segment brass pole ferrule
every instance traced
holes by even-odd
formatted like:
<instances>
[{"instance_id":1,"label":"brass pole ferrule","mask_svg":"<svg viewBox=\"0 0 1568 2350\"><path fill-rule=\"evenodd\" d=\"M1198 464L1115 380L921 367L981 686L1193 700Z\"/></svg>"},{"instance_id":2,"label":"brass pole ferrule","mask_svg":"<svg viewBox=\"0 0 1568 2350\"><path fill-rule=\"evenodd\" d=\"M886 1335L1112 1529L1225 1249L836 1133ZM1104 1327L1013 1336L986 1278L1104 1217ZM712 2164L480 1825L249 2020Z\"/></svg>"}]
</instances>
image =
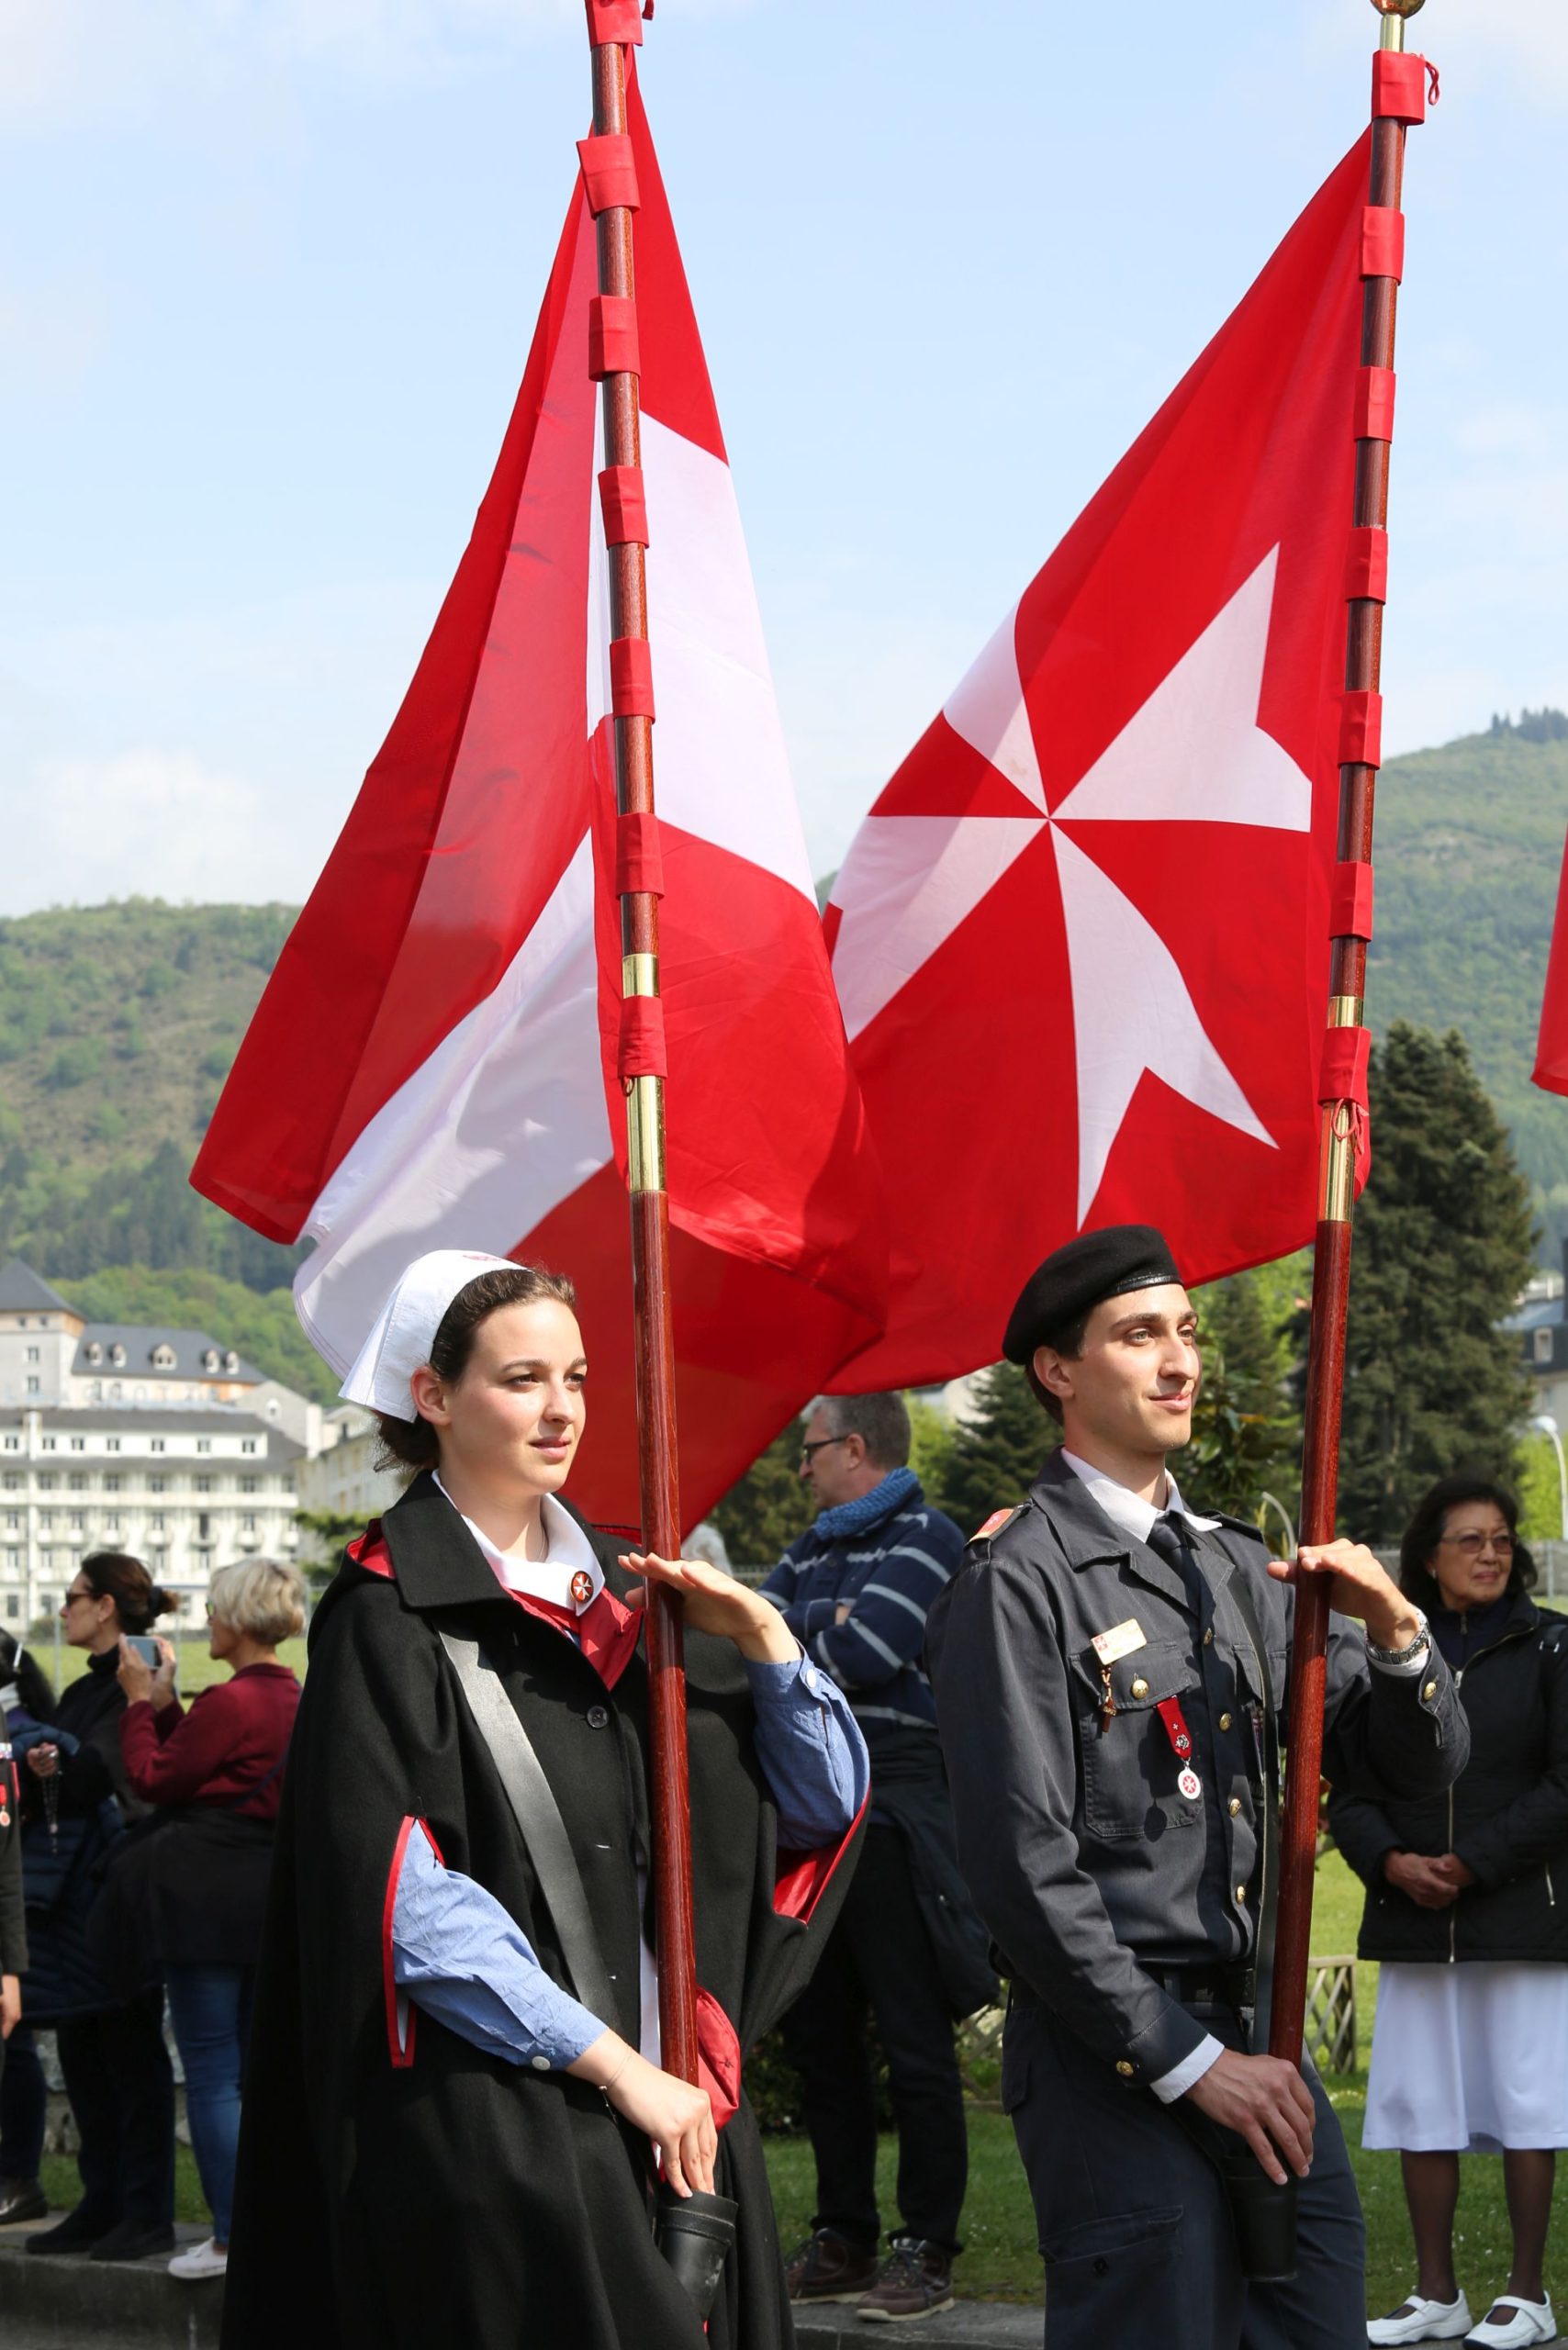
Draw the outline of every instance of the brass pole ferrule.
<instances>
[{"instance_id":1,"label":"brass pole ferrule","mask_svg":"<svg viewBox=\"0 0 1568 2350\"><path fill-rule=\"evenodd\" d=\"M656 997L660 994L657 955L650 952L635 952L622 956L622 992L624 997Z\"/></svg>"},{"instance_id":2,"label":"brass pole ferrule","mask_svg":"<svg viewBox=\"0 0 1568 2350\"><path fill-rule=\"evenodd\" d=\"M1328 1000L1327 1024L1331 1027L1358 1027L1363 1024L1364 1001L1360 997L1345 995L1331 995Z\"/></svg>"},{"instance_id":3,"label":"brass pole ferrule","mask_svg":"<svg viewBox=\"0 0 1568 2350\"><path fill-rule=\"evenodd\" d=\"M1351 1221L1355 1195L1356 1158L1354 1125L1346 1122L1347 1104L1341 1103L1325 1106L1321 1131L1319 1221L1348 1224Z\"/></svg>"},{"instance_id":4,"label":"brass pole ferrule","mask_svg":"<svg viewBox=\"0 0 1568 2350\"><path fill-rule=\"evenodd\" d=\"M630 1080L627 1099L629 1189L633 1194L662 1192L666 1189L666 1166L664 1080L646 1074Z\"/></svg>"}]
</instances>

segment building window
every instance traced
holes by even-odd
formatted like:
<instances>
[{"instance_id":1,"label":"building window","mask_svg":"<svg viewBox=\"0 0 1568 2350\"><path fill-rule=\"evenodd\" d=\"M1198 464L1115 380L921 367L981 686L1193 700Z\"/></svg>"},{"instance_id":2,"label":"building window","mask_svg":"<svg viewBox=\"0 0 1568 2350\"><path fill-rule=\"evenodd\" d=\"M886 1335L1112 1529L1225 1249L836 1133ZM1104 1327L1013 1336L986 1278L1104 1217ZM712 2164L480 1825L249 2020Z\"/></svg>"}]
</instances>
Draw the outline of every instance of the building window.
<instances>
[{"instance_id":1,"label":"building window","mask_svg":"<svg viewBox=\"0 0 1568 2350\"><path fill-rule=\"evenodd\" d=\"M56 1485L57 1480L53 1472L40 1472L38 1477L37 1482L39 1491L52 1491Z\"/></svg>"},{"instance_id":2,"label":"building window","mask_svg":"<svg viewBox=\"0 0 1568 2350\"><path fill-rule=\"evenodd\" d=\"M101 1365L103 1359L103 1348L101 1343L95 1340L87 1343L85 1349L85 1360L92 1366Z\"/></svg>"},{"instance_id":3,"label":"building window","mask_svg":"<svg viewBox=\"0 0 1568 2350\"><path fill-rule=\"evenodd\" d=\"M166 1345L161 1345L152 1351L151 1360L153 1367L160 1370L173 1370L175 1366L175 1356L174 1350Z\"/></svg>"},{"instance_id":4,"label":"building window","mask_svg":"<svg viewBox=\"0 0 1568 2350\"><path fill-rule=\"evenodd\" d=\"M40 1359L40 1348L36 1345L29 1345L25 1351L25 1358L28 1362L38 1363Z\"/></svg>"},{"instance_id":5,"label":"building window","mask_svg":"<svg viewBox=\"0 0 1568 2350\"><path fill-rule=\"evenodd\" d=\"M6 1450L18 1450L20 1446L20 1438L15 1435L6 1435L3 1443Z\"/></svg>"},{"instance_id":6,"label":"building window","mask_svg":"<svg viewBox=\"0 0 1568 2350\"><path fill-rule=\"evenodd\" d=\"M1552 1359L1553 1335L1551 1327L1537 1328L1534 1334L1534 1360L1539 1364L1550 1364Z\"/></svg>"},{"instance_id":7,"label":"building window","mask_svg":"<svg viewBox=\"0 0 1568 2350\"><path fill-rule=\"evenodd\" d=\"M19 1618L21 1611L20 1595L16 1594L6 1595L6 1610L7 1618L14 1621Z\"/></svg>"},{"instance_id":8,"label":"building window","mask_svg":"<svg viewBox=\"0 0 1568 2350\"><path fill-rule=\"evenodd\" d=\"M166 1530L166 1513L157 1512L151 1515L150 1524L151 1531L162 1533Z\"/></svg>"},{"instance_id":9,"label":"building window","mask_svg":"<svg viewBox=\"0 0 1568 2350\"><path fill-rule=\"evenodd\" d=\"M241 1449L242 1454L252 1456L256 1454L258 1448L257 1440L252 1438L246 1438L241 1440Z\"/></svg>"},{"instance_id":10,"label":"building window","mask_svg":"<svg viewBox=\"0 0 1568 2350\"><path fill-rule=\"evenodd\" d=\"M244 1475L239 1479L239 1489L244 1493L254 1493L259 1490L260 1481L255 1475Z\"/></svg>"},{"instance_id":11,"label":"building window","mask_svg":"<svg viewBox=\"0 0 1568 2350\"><path fill-rule=\"evenodd\" d=\"M39 1449L51 1452L57 1449L57 1439L52 1435L41 1437Z\"/></svg>"},{"instance_id":12,"label":"building window","mask_svg":"<svg viewBox=\"0 0 1568 2350\"><path fill-rule=\"evenodd\" d=\"M84 1491L88 1489L89 1480L85 1472L72 1472L68 1478L67 1483L70 1489L75 1491Z\"/></svg>"},{"instance_id":13,"label":"building window","mask_svg":"<svg viewBox=\"0 0 1568 2350\"><path fill-rule=\"evenodd\" d=\"M241 1517L241 1531L248 1534L254 1534L258 1528L258 1521L255 1513L244 1513Z\"/></svg>"},{"instance_id":14,"label":"building window","mask_svg":"<svg viewBox=\"0 0 1568 2350\"><path fill-rule=\"evenodd\" d=\"M150 1492L161 1494L167 1490L168 1481L164 1475L153 1474L148 1478L148 1487Z\"/></svg>"},{"instance_id":15,"label":"building window","mask_svg":"<svg viewBox=\"0 0 1568 2350\"><path fill-rule=\"evenodd\" d=\"M165 1547L154 1550L152 1554L152 1562L155 1569L159 1573L166 1572L169 1564L170 1553Z\"/></svg>"},{"instance_id":16,"label":"building window","mask_svg":"<svg viewBox=\"0 0 1568 2350\"><path fill-rule=\"evenodd\" d=\"M74 1533L84 1533L86 1529L86 1517L83 1512L73 1512L70 1516L70 1529Z\"/></svg>"},{"instance_id":17,"label":"building window","mask_svg":"<svg viewBox=\"0 0 1568 2350\"><path fill-rule=\"evenodd\" d=\"M13 1491L21 1489L23 1482L20 1472L16 1471L7 1471L4 1476L3 1482L5 1489Z\"/></svg>"},{"instance_id":18,"label":"building window","mask_svg":"<svg viewBox=\"0 0 1568 2350\"><path fill-rule=\"evenodd\" d=\"M20 1530L22 1524L22 1516L19 1511L12 1510L6 1513L6 1525L8 1529L15 1530Z\"/></svg>"},{"instance_id":19,"label":"building window","mask_svg":"<svg viewBox=\"0 0 1568 2350\"><path fill-rule=\"evenodd\" d=\"M154 1454L163 1454L166 1449L166 1441L162 1438L154 1437L151 1441L150 1450Z\"/></svg>"},{"instance_id":20,"label":"building window","mask_svg":"<svg viewBox=\"0 0 1568 2350\"><path fill-rule=\"evenodd\" d=\"M104 1479L104 1490L107 1493L118 1493L121 1488L122 1481L118 1473L107 1473Z\"/></svg>"},{"instance_id":21,"label":"building window","mask_svg":"<svg viewBox=\"0 0 1568 2350\"><path fill-rule=\"evenodd\" d=\"M37 1375L28 1375L26 1382L26 1393L36 1395L41 1392L41 1381Z\"/></svg>"},{"instance_id":22,"label":"building window","mask_svg":"<svg viewBox=\"0 0 1568 2350\"><path fill-rule=\"evenodd\" d=\"M123 1343L116 1342L111 1346L109 1360L115 1368L122 1369L126 1366L127 1355Z\"/></svg>"},{"instance_id":23,"label":"building window","mask_svg":"<svg viewBox=\"0 0 1568 2350\"><path fill-rule=\"evenodd\" d=\"M211 1539L211 1520L208 1513L203 1512L197 1516L196 1537L198 1541L205 1542Z\"/></svg>"},{"instance_id":24,"label":"building window","mask_svg":"<svg viewBox=\"0 0 1568 2350\"><path fill-rule=\"evenodd\" d=\"M111 1453L118 1453L122 1448L121 1439L118 1437L111 1436L106 1439L106 1449Z\"/></svg>"},{"instance_id":25,"label":"building window","mask_svg":"<svg viewBox=\"0 0 1568 2350\"><path fill-rule=\"evenodd\" d=\"M85 1438L78 1436L74 1436L69 1438L69 1449L77 1452L82 1452L85 1450Z\"/></svg>"},{"instance_id":26,"label":"building window","mask_svg":"<svg viewBox=\"0 0 1568 2350\"><path fill-rule=\"evenodd\" d=\"M196 1453L202 1455L210 1454L212 1448L210 1438L197 1438L196 1445Z\"/></svg>"},{"instance_id":27,"label":"building window","mask_svg":"<svg viewBox=\"0 0 1568 2350\"><path fill-rule=\"evenodd\" d=\"M194 1490L198 1493L205 1494L211 1492L213 1481L209 1475L197 1475L194 1480Z\"/></svg>"}]
</instances>

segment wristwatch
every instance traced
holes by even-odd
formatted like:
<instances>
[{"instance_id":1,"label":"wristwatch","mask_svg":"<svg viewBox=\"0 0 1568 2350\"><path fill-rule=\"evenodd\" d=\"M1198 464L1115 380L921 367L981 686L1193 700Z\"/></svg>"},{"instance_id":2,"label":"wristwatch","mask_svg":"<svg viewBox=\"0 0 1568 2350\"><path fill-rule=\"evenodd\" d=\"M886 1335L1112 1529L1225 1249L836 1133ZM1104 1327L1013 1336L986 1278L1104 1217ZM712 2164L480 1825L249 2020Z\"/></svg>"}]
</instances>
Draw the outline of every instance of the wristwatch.
<instances>
[{"instance_id":1,"label":"wristwatch","mask_svg":"<svg viewBox=\"0 0 1568 2350\"><path fill-rule=\"evenodd\" d=\"M1372 1642L1369 1636L1366 1642L1369 1658L1385 1666L1407 1666L1429 1639L1428 1617L1418 1609L1417 1631L1405 1645L1396 1649L1385 1649Z\"/></svg>"}]
</instances>

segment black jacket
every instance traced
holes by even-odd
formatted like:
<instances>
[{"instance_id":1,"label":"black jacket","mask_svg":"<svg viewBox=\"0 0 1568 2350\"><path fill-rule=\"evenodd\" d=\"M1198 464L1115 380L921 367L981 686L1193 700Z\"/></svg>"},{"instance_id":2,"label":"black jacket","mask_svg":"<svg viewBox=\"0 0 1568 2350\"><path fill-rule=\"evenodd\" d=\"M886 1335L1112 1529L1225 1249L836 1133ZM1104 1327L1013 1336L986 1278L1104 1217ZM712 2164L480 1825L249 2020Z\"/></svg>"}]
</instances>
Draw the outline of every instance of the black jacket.
<instances>
[{"instance_id":1,"label":"black jacket","mask_svg":"<svg viewBox=\"0 0 1568 2350\"><path fill-rule=\"evenodd\" d=\"M44 2024L115 2009L151 1979L145 1969L140 1984L109 1979L88 1935L88 1921L101 1890L103 1868L129 1814L145 1818L148 1808L130 1795L118 1729L127 1701L118 1679L119 1654L112 1650L89 1657L86 1672L66 1687L53 1706L51 1726L79 1741L75 1751L62 1755L59 1772L58 1837L50 1837L40 1782L24 1766L20 1773L24 1822L23 1867L30 1962L22 1987L23 2008L30 2021Z\"/></svg>"},{"instance_id":2,"label":"black jacket","mask_svg":"<svg viewBox=\"0 0 1568 2350\"><path fill-rule=\"evenodd\" d=\"M472 1877L505 1906L556 1981L570 1980L526 1850L439 1637L442 1628L484 1645L543 1766L571 1839L619 2011L607 2020L636 2044L641 1924L636 1866L647 1839L647 1673L639 1651L610 1690L571 1640L509 1599L457 1514L422 1476L385 1519L382 1572L347 1561L318 1608L284 1790L251 2045L222 2340L227 2350L425 2350L445 2342L487 2350L785 2350L790 2324L759 2136L745 2101L721 2135L717 2184L740 2203L739 2233L707 2332L651 2239L645 2182L649 2151L588 2083L492 2057L425 2014L400 2052L388 1988L389 1888L409 1820L424 1821L445 1864ZM776 1810L753 1750L750 1686L732 1644L688 1633L686 1665L698 1979L747 2048L802 1989L850 1873L846 1855L807 1925L775 1911ZM612 1593L629 1589L612 1546L594 1538Z\"/></svg>"},{"instance_id":3,"label":"black jacket","mask_svg":"<svg viewBox=\"0 0 1568 2350\"><path fill-rule=\"evenodd\" d=\"M1568 1618L1543 1613L1523 1594L1515 1596L1500 1628L1457 1676L1471 1730L1470 1764L1448 1793L1396 1801L1336 1792L1329 1804L1329 1826L1347 1860L1369 1887L1358 1949L1366 1959L1438 1963L1487 1960L1568 1961ZM1425 1910L1386 1880L1382 1863L1394 1849L1434 1856L1453 1850L1478 1879L1444 1910Z\"/></svg>"},{"instance_id":4,"label":"black jacket","mask_svg":"<svg viewBox=\"0 0 1568 2350\"><path fill-rule=\"evenodd\" d=\"M1259 1665L1234 1589L1245 1577L1261 1634L1275 1704L1282 1719L1288 1709L1294 1593L1267 1574L1268 1553L1255 1529L1227 1519L1198 1546L1207 1589L1201 1623L1183 1579L1156 1553L1118 1529L1059 1454L1053 1455L1021 1507L970 1543L965 1565L938 1595L928 1618L927 1655L951 1785L960 1866L1013 1979L1023 1983L1131 2087L1160 2078L1198 2047L1208 2028L1162 1987L1157 1970L1249 1962L1255 1952L1261 1808ZM1468 1744L1462 1712L1441 1659L1413 1678L1370 1672L1360 1628L1335 1617L1328 1647L1324 1766L1368 1792L1441 1790L1462 1767ZM1159 1706L1178 1702L1192 1737L1199 1793L1185 1796ZM1137 1639L1107 1666L1111 1711L1093 1639L1135 1623Z\"/></svg>"},{"instance_id":5,"label":"black jacket","mask_svg":"<svg viewBox=\"0 0 1568 2350\"><path fill-rule=\"evenodd\" d=\"M4 1718L0 1715L0 1975L22 1975L28 1964L28 1947L24 1919L18 1767L7 1741Z\"/></svg>"}]
</instances>

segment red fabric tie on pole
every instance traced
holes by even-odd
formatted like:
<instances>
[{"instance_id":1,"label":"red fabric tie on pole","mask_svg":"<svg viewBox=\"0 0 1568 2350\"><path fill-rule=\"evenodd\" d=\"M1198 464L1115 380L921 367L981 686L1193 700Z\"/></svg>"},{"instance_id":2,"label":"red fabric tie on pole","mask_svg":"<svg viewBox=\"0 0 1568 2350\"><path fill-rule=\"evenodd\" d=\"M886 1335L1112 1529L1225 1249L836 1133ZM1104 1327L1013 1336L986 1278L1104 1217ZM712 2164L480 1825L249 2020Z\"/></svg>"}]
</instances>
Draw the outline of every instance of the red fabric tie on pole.
<instances>
[{"instance_id":1,"label":"red fabric tie on pole","mask_svg":"<svg viewBox=\"0 0 1568 2350\"><path fill-rule=\"evenodd\" d=\"M636 0L586 0L588 37L590 47L641 45L643 13ZM652 17L651 4L646 12Z\"/></svg>"},{"instance_id":2,"label":"red fabric tie on pole","mask_svg":"<svg viewBox=\"0 0 1568 2350\"><path fill-rule=\"evenodd\" d=\"M1374 120L1390 119L1405 126L1421 125L1426 120L1428 62L1417 52L1381 50L1374 53L1372 109Z\"/></svg>"},{"instance_id":3,"label":"red fabric tie on pole","mask_svg":"<svg viewBox=\"0 0 1568 2350\"><path fill-rule=\"evenodd\" d=\"M609 208L620 207L634 210L640 208L640 196L632 141L629 134L595 135L577 142L589 208L596 217Z\"/></svg>"},{"instance_id":4,"label":"red fabric tie on pole","mask_svg":"<svg viewBox=\"0 0 1568 2350\"><path fill-rule=\"evenodd\" d=\"M1404 271L1406 230L1405 214L1394 207L1368 206L1363 215L1361 273L1363 278L1386 277L1402 282Z\"/></svg>"},{"instance_id":5,"label":"red fabric tie on pole","mask_svg":"<svg viewBox=\"0 0 1568 2350\"><path fill-rule=\"evenodd\" d=\"M658 820L650 811L620 813L616 826L616 894L622 897L640 892L661 898L665 893L662 850Z\"/></svg>"},{"instance_id":6,"label":"red fabric tie on pole","mask_svg":"<svg viewBox=\"0 0 1568 2350\"><path fill-rule=\"evenodd\" d=\"M1342 764L1358 764L1375 768L1381 766L1381 731L1383 701L1380 693L1370 690L1348 691L1344 699L1340 733L1340 759Z\"/></svg>"},{"instance_id":7,"label":"red fabric tie on pole","mask_svg":"<svg viewBox=\"0 0 1568 2350\"><path fill-rule=\"evenodd\" d=\"M616 718L643 717L651 721L655 717L650 646L645 637L624 637L611 640L610 646L610 665L612 711Z\"/></svg>"},{"instance_id":8,"label":"red fabric tie on pole","mask_svg":"<svg viewBox=\"0 0 1568 2350\"><path fill-rule=\"evenodd\" d=\"M634 544L646 548L650 543L644 474L639 466L622 465L607 468L598 476L606 546Z\"/></svg>"},{"instance_id":9,"label":"red fabric tie on pole","mask_svg":"<svg viewBox=\"0 0 1568 2350\"><path fill-rule=\"evenodd\" d=\"M1345 594L1348 601L1365 600L1382 604L1386 601L1388 573L1389 546L1387 531L1373 524L1351 530L1345 576Z\"/></svg>"},{"instance_id":10,"label":"red fabric tie on pole","mask_svg":"<svg viewBox=\"0 0 1568 2350\"><path fill-rule=\"evenodd\" d=\"M1349 1103L1364 1113L1369 1110L1368 1080L1372 1037L1367 1027L1338 1027L1327 1029L1319 1065L1318 1101L1325 1104Z\"/></svg>"},{"instance_id":11,"label":"red fabric tie on pole","mask_svg":"<svg viewBox=\"0 0 1568 2350\"><path fill-rule=\"evenodd\" d=\"M625 996L621 1002L617 1069L622 1082L644 1076L663 1078L667 1075L667 1058L663 1007L658 998L648 996Z\"/></svg>"},{"instance_id":12,"label":"red fabric tie on pole","mask_svg":"<svg viewBox=\"0 0 1568 2350\"><path fill-rule=\"evenodd\" d=\"M589 375L596 382L614 374L641 375L635 299L631 296L597 295L589 302Z\"/></svg>"},{"instance_id":13,"label":"red fabric tie on pole","mask_svg":"<svg viewBox=\"0 0 1568 2350\"><path fill-rule=\"evenodd\" d=\"M1360 371L1356 386L1353 437L1389 442L1393 441L1396 380L1392 367L1366 366Z\"/></svg>"},{"instance_id":14,"label":"red fabric tie on pole","mask_svg":"<svg viewBox=\"0 0 1568 2350\"><path fill-rule=\"evenodd\" d=\"M1331 935L1370 942L1373 935L1374 895L1374 870L1371 864L1359 860L1347 860L1337 866L1334 877L1330 923Z\"/></svg>"}]
</instances>

